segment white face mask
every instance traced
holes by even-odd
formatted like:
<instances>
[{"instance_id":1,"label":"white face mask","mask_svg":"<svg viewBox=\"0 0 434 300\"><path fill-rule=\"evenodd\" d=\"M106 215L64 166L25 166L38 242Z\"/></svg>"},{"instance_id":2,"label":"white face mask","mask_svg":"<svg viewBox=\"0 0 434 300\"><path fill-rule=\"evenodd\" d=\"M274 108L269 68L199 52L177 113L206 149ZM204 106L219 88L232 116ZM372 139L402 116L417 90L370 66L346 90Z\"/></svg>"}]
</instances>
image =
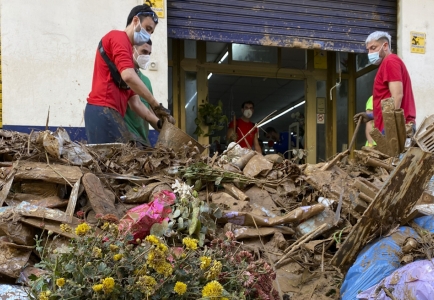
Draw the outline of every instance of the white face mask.
<instances>
[{"instance_id":1,"label":"white face mask","mask_svg":"<svg viewBox=\"0 0 434 300\"><path fill-rule=\"evenodd\" d=\"M379 54L385 43L383 43L379 50L379 51L373 53L369 53L368 56L368 58L371 64L375 65L379 65L383 59L384 58L381 58Z\"/></svg>"},{"instance_id":2,"label":"white face mask","mask_svg":"<svg viewBox=\"0 0 434 300\"><path fill-rule=\"evenodd\" d=\"M248 119L252 116L253 112L251 111L253 110L248 109L244 110L243 114L245 118L246 117Z\"/></svg>"},{"instance_id":3,"label":"white face mask","mask_svg":"<svg viewBox=\"0 0 434 300\"><path fill-rule=\"evenodd\" d=\"M139 54L136 48L134 46L135 51L137 55L135 58L135 60L138 66L143 69L147 69L148 66L150 61L150 55L139 55Z\"/></svg>"}]
</instances>

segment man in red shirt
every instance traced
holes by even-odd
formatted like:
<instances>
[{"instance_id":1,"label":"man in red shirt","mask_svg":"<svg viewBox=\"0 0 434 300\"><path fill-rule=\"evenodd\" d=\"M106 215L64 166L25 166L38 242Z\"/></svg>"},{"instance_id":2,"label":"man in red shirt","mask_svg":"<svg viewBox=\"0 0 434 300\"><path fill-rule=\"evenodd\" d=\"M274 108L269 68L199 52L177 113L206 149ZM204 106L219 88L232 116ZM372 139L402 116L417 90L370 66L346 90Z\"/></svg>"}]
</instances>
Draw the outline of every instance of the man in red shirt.
<instances>
[{"instance_id":1,"label":"man in red shirt","mask_svg":"<svg viewBox=\"0 0 434 300\"><path fill-rule=\"evenodd\" d=\"M415 127L416 111L410 76L403 61L395 54L391 52L391 36L386 32L377 31L370 34L366 41L366 48L369 52L368 56L371 64L380 65L374 81L373 94L373 116L366 113L358 113L354 118L356 122L361 115L364 122L374 119L375 128L377 128L384 133L384 127L381 106L381 100L393 97L395 106L395 109L403 108L406 125L414 131Z\"/></svg>"},{"instance_id":2,"label":"man in red shirt","mask_svg":"<svg viewBox=\"0 0 434 300\"><path fill-rule=\"evenodd\" d=\"M252 101L247 101L242 104L241 108L242 114L241 118L237 119L235 124L233 120L229 125L226 138L230 142L235 141L239 141L239 145L244 148L252 149L258 152L258 153L262 153L261 147L260 147L258 139L258 129L256 128L250 132L250 130L256 125L249 120L253 114L254 109L254 105Z\"/></svg>"},{"instance_id":3,"label":"man in red shirt","mask_svg":"<svg viewBox=\"0 0 434 300\"><path fill-rule=\"evenodd\" d=\"M98 46L94 66L92 89L87 99L87 104L85 110L85 125L88 142L89 144L100 143L127 142L133 140L123 118L128 105L142 119L149 119L151 112L141 101L139 96L143 98L148 102L158 118L160 119L158 127L161 128L161 122L167 120L172 123L176 123L169 111L161 105L157 101L136 73L133 58L133 46L140 46L148 42L158 22L158 17L147 4L134 6L127 19L127 25L124 31L113 30L104 36Z\"/></svg>"}]
</instances>

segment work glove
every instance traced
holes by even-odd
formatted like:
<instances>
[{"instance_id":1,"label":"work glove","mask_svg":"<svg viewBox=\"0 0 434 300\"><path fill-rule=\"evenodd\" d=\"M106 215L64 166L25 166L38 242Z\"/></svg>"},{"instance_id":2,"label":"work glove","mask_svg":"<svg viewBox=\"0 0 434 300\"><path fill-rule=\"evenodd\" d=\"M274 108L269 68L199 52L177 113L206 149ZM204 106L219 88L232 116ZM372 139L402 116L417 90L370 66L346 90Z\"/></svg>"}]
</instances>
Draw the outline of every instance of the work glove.
<instances>
[{"instance_id":1,"label":"work glove","mask_svg":"<svg viewBox=\"0 0 434 300\"><path fill-rule=\"evenodd\" d=\"M355 123L358 123L358 121L360 117L362 118L362 122L365 123L369 122L370 121L374 119L371 116L365 112L363 112L356 114L353 118Z\"/></svg>"},{"instance_id":2,"label":"work glove","mask_svg":"<svg viewBox=\"0 0 434 300\"><path fill-rule=\"evenodd\" d=\"M156 116L161 120L166 120L172 124L175 124L176 122L176 121L171 114L170 110L166 108L160 103L160 105L156 107L153 108L153 110Z\"/></svg>"}]
</instances>

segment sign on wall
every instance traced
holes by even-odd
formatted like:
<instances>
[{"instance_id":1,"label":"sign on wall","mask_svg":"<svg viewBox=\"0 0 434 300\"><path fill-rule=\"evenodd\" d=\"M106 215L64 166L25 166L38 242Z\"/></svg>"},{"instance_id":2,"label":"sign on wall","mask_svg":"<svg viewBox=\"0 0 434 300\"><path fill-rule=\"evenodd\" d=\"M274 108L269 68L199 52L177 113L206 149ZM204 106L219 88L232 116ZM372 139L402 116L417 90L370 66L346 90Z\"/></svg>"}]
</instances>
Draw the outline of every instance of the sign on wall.
<instances>
[{"instance_id":1,"label":"sign on wall","mask_svg":"<svg viewBox=\"0 0 434 300\"><path fill-rule=\"evenodd\" d=\"M414 31L410 32L411 38L411 53L414 53L425 54L426 47L425 49L426 34L421 32L412 32Z\"/></svg>"},{"instance_id":2,"label":"sign on wall","mask_svg":"<svg viewBox=\"0 0 434 300\"><path fill-rule=\"evenodd\" d=\"M148 4L152 8L154 12L156 12L159 18L164 18L164 0L144 0L143 2L144 4Z\"/></svg>"}]
</instances>

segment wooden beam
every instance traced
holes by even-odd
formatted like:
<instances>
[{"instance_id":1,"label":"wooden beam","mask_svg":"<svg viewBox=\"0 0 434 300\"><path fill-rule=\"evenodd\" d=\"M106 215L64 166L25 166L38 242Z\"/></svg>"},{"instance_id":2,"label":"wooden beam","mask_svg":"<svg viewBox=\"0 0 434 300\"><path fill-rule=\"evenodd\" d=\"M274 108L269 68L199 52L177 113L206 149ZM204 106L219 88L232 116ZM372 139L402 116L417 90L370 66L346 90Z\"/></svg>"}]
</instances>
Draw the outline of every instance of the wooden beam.
<instances>
[{"instance_id":1,"label":"wooden beam","mask_svg":"<svg viewBox=\"0 0 434 300\"><path fill-rule=\"evenodd\" d=\"M366 210L362 217L352 229L348 236L333 258L331 264L338 267L344 274L355 260L357 256L364 246L371 240L380 234L386 234L391 228L397 224L401 224L414 207L424 190L424 187L428 179L433 175L434 167L434 160L431 153L422 151L420 148L410 148L388 179L373 201Z\"/></svg>"}]
</instances>

